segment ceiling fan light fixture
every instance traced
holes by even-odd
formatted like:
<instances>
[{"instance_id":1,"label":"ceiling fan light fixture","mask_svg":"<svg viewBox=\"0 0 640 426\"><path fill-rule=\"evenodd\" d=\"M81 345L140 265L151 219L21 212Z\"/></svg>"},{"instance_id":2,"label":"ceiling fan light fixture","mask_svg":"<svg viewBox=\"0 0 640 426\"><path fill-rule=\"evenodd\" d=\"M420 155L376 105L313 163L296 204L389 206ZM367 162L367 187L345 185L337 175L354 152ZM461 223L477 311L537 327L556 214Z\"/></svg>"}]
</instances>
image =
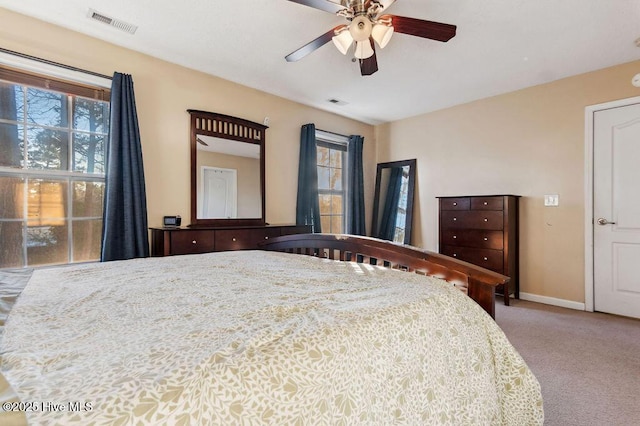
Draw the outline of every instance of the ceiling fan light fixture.
<instances>
[{"instance_id":1,"label":"ceiling fan light fixture","mask_svg":"<svg viewBox=\"0 0 640 426\"><path fill-rule=\"evenodd\" d=\"M332 40L337 49L344 55L345 55L350 47L354 41L350 33L345 26L342 30L336 31L337 34L332 38Z\"/></svg>"},{"instance_id":2,"label":"ceiling fan light fixture","mask_svg":"<svg viewBox=\"0 0 640 426\"><path fill-rule=\"evenodd\" d=\"M393 34L394 30L392 26L388 26L383 24L378 23L373 26L371 37L376 41L380 48L384 48L390 40Z\"/></svg>"},{"instance_id":3,"label":"ceiling fan light fixture","mask_svg":"<svg viewBox=\"0 0 640 426\"><path fill-rule=\"evenodd\" d=\"M362 42L369 39L372 29L372 24L369 18L365 15L360 15L355 17L352 22L349 26L349 31L353 39L357 42Z\"/></svg>"},{"instance_id":4,"label":"ceiling fan light fixture","mask_svg":"<svg viewBox=\"0 0 640 426\"><path fill-rule=\"evenodd\" d=\"M364 41L357 41L354 56L359 59L365 59L374 55L374 51L369 40Z\"/></svg>"}]
</instances>

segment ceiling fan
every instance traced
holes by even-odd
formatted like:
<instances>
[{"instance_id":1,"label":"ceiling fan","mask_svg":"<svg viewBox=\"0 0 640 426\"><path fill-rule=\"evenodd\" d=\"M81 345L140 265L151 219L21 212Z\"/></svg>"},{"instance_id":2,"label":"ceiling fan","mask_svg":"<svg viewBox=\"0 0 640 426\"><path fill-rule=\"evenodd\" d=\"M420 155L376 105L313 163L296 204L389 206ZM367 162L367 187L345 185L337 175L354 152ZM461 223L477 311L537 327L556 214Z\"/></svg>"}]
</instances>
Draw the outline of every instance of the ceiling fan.
<instances>
[{"instance_id":1,"label":"ceiling fan","mask_svg":"<svg viewBox=\"0 0 640 426\"><path fill-rule=\"evenodd\" d=\"M375 43L382 49L386 46L394 32L445 42L454 37L456 33L456 26L447 24L400 16L383 14L389 6L393 4L396 0L288 0L290 1L332 13L347 19L350 23L346 25L338 25L285 57L288 62L293 62L301 59L332 40L341 53L346 54L350 47L355 43L354 57L358 59L362 75L370 75L378 71L375 49Z\"/></svg>"}]
</instances>

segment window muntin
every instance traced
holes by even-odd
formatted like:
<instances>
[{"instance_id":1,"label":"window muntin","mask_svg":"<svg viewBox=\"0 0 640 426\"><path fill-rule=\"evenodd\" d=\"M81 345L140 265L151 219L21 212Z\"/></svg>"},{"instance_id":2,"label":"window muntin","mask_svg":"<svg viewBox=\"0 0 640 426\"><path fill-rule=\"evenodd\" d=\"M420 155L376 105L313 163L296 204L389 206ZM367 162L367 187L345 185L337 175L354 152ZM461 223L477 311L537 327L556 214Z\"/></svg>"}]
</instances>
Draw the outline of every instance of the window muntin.
<instances>
[{"instance_id":1,"label":"window muntin","mask_svg":"<svg viewBox=\"0 0 640 426\"><path fill-rule=\"evenodd\" d=\"M35 76L11 71L0 68L0 268L34 266L95 260L99 259L102 222L102 203L105 165L104 148L108 133L109 106L103 89L79 86L78 93L96 97L92 98L74 94L72 83L38 80ZM50 86L64 88L65 92L45 89Z\"/></svg>"}]
</instances>

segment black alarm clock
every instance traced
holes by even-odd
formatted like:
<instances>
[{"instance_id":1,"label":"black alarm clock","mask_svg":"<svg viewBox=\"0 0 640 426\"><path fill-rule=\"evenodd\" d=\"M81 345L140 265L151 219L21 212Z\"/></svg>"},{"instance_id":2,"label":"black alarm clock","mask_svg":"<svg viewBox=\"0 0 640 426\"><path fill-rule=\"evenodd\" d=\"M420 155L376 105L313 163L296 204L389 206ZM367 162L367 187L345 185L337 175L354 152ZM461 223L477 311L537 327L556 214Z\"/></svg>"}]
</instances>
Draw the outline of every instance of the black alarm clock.
<instances>
[{"instance_id":1,"label":"black alarm clock","mask_svg":"<svg viewBox=\"0 0 640 426\"><path fill-rule=\"evenodd\" d=\"M163 219L163 226L166 227L180 227L181 225L181 218L180 214L175 216L164 216Z\"/></svg>"}]
</instances>

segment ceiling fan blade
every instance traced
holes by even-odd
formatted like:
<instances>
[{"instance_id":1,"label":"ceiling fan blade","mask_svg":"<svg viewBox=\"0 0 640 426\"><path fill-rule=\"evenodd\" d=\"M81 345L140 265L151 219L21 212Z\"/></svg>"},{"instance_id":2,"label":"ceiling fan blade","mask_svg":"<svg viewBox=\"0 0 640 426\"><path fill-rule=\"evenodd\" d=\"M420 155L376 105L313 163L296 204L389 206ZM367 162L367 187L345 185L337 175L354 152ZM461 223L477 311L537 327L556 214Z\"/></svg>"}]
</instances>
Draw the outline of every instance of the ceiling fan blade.
<instances>
[{"instance_id":1,"label":"ceiling fan blade","mask_svg":"<svg viewBox=\"0 0 640 426\"><path fill-rule=\"evenodd\" d=\"M327 32L286 56L285 59L289 62L294 62L299 60L306 56L330 41L335 34L335 31L347 26L345 25L339 25L328 31Z\"/></svg>"},{"instance_id":2,"label":"ceiling fan blade","mask_svg":"<svg viewBox=\"0 0 640 426\"><path fill-rule=\"evenodd\" d=\"M393 15L383 15L380 19L390 18L395 32L402 33L419 37L445 42L449 40L455 36L457 27L453 25L418 19Z\"/></svg>"},{"instance_id":3,"label":"ceiling fan blade","mask_svg":"<svg viewBox=\"0 0 640 426\"><path fill-rule=\"evenodd\" d=\"M372 74L378 71L377 60L375 50L375 44L372 38L370 36L370 42L373 49L374 53L371 57L364 59L359 59L360 67L362 76L367 76Z\"/></svg>"},{"instance_id":4,"label":"ceiling fan blade","mask_svg":"<svg viewBox=\"0 0 640 426\"><path fill-rule=\"evenodd\" d=\"M346 8L339 4L334 3L326 0L289 0L289 1L311 7L331 13L336 13Z\"/></svg>"}]
</instances>

